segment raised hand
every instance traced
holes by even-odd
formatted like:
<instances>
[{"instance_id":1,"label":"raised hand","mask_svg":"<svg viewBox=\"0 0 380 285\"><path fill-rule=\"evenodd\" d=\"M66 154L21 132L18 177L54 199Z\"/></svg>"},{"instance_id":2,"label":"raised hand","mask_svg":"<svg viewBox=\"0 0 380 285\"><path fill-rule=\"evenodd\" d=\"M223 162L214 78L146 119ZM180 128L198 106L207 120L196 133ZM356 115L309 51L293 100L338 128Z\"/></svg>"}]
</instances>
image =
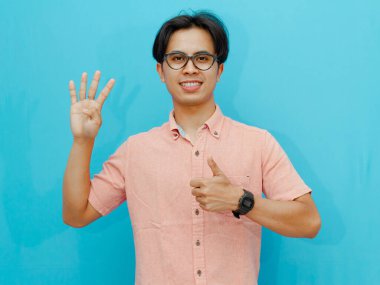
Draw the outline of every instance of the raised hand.
<instances>
[{"instance_id":1,"label":"raised hand","mask_svg":"<svg viewBox=\"0 0 380 285\"><path fill-rule=\"evenodd\" d=\"M71 129L75 140L76 139L87 139L94 140L102 123L101 112L102 107L106 99L115 83L114 79L109 80L105 87L100 93L97 99L95 101L95 96L98 86L100 78L100 71L96 71L88 92L88 98L86 98L87 74L85 71L82 75L79 93L79 102L77 99L75 85L71 79L69 83L69 87L71 100L71 109L70 113Z\"/></svg>"}]
</instances>

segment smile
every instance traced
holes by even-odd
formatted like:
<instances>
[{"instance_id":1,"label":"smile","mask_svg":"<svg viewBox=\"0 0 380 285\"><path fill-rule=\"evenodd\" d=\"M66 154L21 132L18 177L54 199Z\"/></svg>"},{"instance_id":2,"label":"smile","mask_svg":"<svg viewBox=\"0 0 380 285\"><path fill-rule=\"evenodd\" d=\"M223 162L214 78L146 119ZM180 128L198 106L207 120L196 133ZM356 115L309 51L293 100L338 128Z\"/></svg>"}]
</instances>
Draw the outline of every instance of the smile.
<instances>
[{"instance_id":1,"label":"smile","mask_svg":"<svg viewBox=\"0 0 380 285\"><path fill-rule=\"evenodd\" d=\"M196 81L192 81L190 82L181 82L180 85L184 87L188 87L199 86L203 83L201 82Z\"/></svg>"}]
</instances>

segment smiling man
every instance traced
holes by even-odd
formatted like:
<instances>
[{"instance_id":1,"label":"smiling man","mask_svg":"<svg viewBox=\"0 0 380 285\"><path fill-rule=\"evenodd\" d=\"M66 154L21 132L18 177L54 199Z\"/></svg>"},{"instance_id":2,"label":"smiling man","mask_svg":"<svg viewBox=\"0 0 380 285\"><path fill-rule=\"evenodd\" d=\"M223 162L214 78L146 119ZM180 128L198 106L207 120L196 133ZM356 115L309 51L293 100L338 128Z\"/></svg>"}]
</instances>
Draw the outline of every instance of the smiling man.
<instances>
[{"instance_id":1,"label":"smiling man","mask_svg":"<svg viewBox=\"0 0 380 285\"><path fill-rule=\"evenodd\" d=\"M202 12L191 15L182 15L169 20L163 24L156 37L153 48L153 55L157 62L157 71L172 97L173 109L169 116L169 121L161 126L128 138L104 164L102 171L90 180L89 167L93 145L101 123L101 108L115 81L111 79L95 100L100 73L96 72L86 99L87 74L83 73L78 102L73 81L69 84L71 99L71 125L74 141L64 178L63 193L63 216L65 223L75 227L82 227L109 213L126 200L133 228L136 256L136 284L257 284L259 268L261 237L261 227L264 226L282 235L293 237L314 237L320 229L320 218L310 194L311 190L299 176L279 144L267 131L240 123L224 116L214 99L214 89L223 72L224 63L228 55L228 40L225 28L221 21L212 14Z\"/></svg>"}]
</instances>

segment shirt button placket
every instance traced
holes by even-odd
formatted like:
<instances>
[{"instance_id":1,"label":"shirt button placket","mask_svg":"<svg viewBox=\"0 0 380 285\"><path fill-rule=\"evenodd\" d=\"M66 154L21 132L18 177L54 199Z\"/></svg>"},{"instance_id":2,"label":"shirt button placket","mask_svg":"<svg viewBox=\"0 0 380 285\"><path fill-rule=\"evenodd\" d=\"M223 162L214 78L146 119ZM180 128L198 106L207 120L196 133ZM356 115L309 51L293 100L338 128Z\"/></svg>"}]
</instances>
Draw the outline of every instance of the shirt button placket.
<instances>
[{"instance_id":1,"label":"shirt button placket","mask_svg":"<svg viewBox=\"0 0 380 285\"><path fill-rule=\"evenodd\" d=\"M192 236L193 244L194 270L195 284L200 285L206 284L205 267L205 262L203 242L204 230L204 219L203 212L199 208L199 204L193 195L193 200L192 204L193 206L192 212L193 210L193 227ZM192 149L192 167L191 174L193 178L198 177L203 177L204 152L205 142L205 132L200 131L201 133Z\"/></svg>"}]
</instances>

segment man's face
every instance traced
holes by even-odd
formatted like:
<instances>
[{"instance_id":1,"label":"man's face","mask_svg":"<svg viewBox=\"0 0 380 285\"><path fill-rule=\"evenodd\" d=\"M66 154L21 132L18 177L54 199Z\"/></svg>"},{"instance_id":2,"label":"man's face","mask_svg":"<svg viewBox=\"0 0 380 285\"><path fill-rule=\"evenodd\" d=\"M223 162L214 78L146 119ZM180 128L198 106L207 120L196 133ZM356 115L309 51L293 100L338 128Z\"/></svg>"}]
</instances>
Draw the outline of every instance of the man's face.
<instances>
[{"instance_id":1,"label":"man's face","mask_svg":"<svg viewBox=\"0 0 380 285\"><path fill-rule=\"evenodd\" d=\"M197 106L206 104L213 100L213 90L223 71L223 64L218 65L215 61L210 69L203 71L196 68L190 59L182 69L176 70L169 67L166 61L157 64L157 71L162 81L165 82L167 89L172 96L174 107L185 106ZM206 31L196 27L179 30L173 33L169 41L167 48L166 53L170 53L176 51L182 52L190 56L199 52L207 52L215 56L215 51L211 35Z\"/></svg>"}]
</instances>

